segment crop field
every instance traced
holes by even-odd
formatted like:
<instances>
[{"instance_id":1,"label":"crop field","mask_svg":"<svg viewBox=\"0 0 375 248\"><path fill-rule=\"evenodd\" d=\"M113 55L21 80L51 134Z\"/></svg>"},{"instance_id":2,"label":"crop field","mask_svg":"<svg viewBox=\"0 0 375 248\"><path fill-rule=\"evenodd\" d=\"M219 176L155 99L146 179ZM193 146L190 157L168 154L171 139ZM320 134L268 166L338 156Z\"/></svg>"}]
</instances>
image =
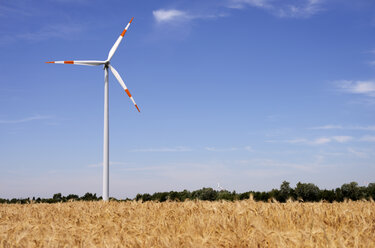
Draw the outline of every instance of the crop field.
<instances>
[{"instance_id":1,"label":"crop field","mask_svg":"<svg viewBox=\"0 0 375 248\"><path fill-rule=\"evenodd\" d=\"M219 201L214 202L204 201L167 202L139 202L135 201L121 202L74 202L50 204L0 204L0 247L375 247L375 203L371 201L363 201L336 203L308 203L292 202L282 203L274 202L270 203L258 202L248 200L231 202Z\"/></svg>"}]
</instances>

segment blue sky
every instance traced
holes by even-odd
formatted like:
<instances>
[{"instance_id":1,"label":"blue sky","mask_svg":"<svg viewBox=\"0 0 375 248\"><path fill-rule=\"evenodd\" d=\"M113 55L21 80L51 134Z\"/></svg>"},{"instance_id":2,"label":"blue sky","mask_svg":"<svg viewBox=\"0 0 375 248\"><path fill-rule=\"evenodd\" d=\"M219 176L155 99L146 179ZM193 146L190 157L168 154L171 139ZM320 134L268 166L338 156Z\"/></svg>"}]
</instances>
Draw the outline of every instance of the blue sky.
<instances>
[{"instance_id":1,"label":"blue sky","mask_svg":"<svg viewBox=\"0 0 375 248\"><path fill-rule=\"evenodd\" d=\"M52 60L105 60L111 47L132 16L134 20L111 62L123 78L141 110L139 114L111 73L110 75L110 195L118 198L133 197L138 193L216 187L217 183L226 189L240 191L277 189L284 179L294 186L298 181L315 183L322 188L334 188L353 180L363 185L374 181L375 169L375 2L371 0L298 0L130 1L64 0L18 1L0 1L0 104L0 198L37 196L48 197L57 192L67 194L102 193L102 167L104 75L102 67L44 64Z\"/></svg>"}]
</instances>

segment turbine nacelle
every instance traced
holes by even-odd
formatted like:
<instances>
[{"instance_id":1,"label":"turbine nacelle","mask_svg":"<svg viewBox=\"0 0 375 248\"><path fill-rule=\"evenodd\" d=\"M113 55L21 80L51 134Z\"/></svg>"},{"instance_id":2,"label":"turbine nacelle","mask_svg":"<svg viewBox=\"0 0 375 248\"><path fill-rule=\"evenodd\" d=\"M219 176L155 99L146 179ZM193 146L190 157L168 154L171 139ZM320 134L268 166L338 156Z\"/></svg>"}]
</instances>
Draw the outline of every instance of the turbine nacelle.
<instances>
[{"instance_id":1,"label":"turbine nacelle","mask_svg":"<svg viewBox=\"0 0 375 248\"><path fill-rule=\"evenodd\" d=\"M104 66L103 64L103 69L105 69L109 67L110 63L110 61L105 61Z\"/></svg>"}]
</instances>

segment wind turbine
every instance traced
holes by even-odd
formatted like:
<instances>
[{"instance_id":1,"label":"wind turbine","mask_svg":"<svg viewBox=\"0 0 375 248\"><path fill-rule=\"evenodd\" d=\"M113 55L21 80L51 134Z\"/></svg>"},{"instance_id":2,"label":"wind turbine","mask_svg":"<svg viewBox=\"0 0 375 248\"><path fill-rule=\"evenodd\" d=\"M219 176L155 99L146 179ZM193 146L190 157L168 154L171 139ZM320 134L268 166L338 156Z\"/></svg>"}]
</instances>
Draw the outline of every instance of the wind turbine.
<instances>
[{"instance_id":1,"label":"wind turbine","mask_svg":"<svg viewBox=\"0 0 375 248\"><path fill-rule=\"evenodd\" d=\"M113 74L127 94L139 112L140 111L132 96L126 86L124 82L115 68L110 65L110 61L117 49L129 27L134 17L133 17L127 25L110 50L108 55L107 60L103 61L89 60L60 61L45 62L47 63L66 64L71 64L91 66L95 66L104 65L104 82L105 80L104 89L104 134L103 157L103 200L108 202L109 196L109 116L108 112L109 104L108 69L110 69Z\"/></svg>"}]
</instances>

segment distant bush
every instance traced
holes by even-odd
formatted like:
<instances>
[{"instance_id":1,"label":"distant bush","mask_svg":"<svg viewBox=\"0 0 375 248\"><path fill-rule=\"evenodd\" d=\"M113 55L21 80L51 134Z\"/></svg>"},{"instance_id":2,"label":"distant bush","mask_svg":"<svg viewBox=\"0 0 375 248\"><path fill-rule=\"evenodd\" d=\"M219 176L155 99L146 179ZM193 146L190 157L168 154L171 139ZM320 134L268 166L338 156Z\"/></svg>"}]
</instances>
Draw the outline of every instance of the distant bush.
<instances>
[{"instance_id":1,"label":"distant bush","mask_svg":"<svg viewBox=\"0 0 375 248\"><path fill-rule=\"evenodd\" d=\"M168 201L178 201L193 200L214 201L221 200L228 201L232 201L248 199L252 195L254 200L266 202L272 199L285 203L288 199L299 200L310 202L314 202L323 200L329 202L340 202L346 199L350 199L354 201L364 199L375 199L375 183L371 183L367 186L360 187L355 181L347 184L343 184L340 188L330 190L324 189L322 190L317 186L311 183L304 183L298 182L295 188L291 188L289 182L285 181L280 185L280 189L273 189L268 192L250 191L242 193L231 192L227 190L215 190L211 188L204 188L190 192L187 189L180 192L175 191L165 192L157 192L152 195L148 193L143 194L139 194L133 199L118 200L114 198L110 198L111 201L126 201L133 200L146 202L151 201L163 202ZM103 198L89 192L80 197L74 194L70 194L64 197L61 193L54 194L52 198L23 198L19 199L15 198L9 200L0 198L0 203L16 203L20 204L35 203L52 203L72 201L98 201Z\"/></svg>"},{"instance_id":2,"label":"distant bush","mask_svg":"<svg viewBox=\"0 0 375 248\"><path fill-rule=\"evenodd\" d=\"M311 183L303 183L299 182L296 187L295 190L296 196L304 201L309 201L311 202L320 200L319 197L320 193L320 189L315 185Z\"/></svg>"}]
</instances>

